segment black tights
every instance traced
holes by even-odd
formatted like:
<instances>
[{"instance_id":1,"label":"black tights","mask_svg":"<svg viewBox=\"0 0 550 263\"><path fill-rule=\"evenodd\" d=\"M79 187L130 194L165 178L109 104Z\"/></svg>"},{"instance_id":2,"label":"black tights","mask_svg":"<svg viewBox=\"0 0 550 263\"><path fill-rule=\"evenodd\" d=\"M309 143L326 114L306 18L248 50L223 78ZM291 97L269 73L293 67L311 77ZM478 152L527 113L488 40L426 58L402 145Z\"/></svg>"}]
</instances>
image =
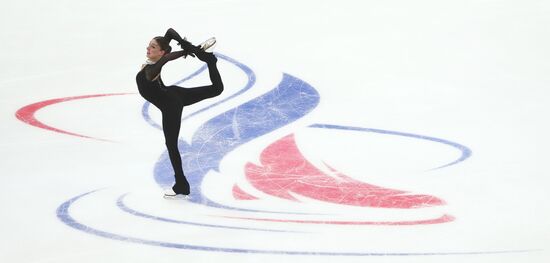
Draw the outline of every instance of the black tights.
<instances>
[{"instance_id":1,"label":"black tights","mask_svg":"<svg viewBox=\"0 0 550 263\"><path fill-rule=\"evenodd\" d=\"M172 189L179 194L190 194L190 186L184 175L180 153L178 147L178 140L181 124L181 120L183 107L199 102L205 99L214 97L220 95L223 90L223 85L215 63L210 63L208 67L210 78L213 84L206 86L191 88L185 88L177 86L170 86L166 87L168 96L164 96L159 102L152 103L162 111L162 124L166 145L171 163L175 173L175 184Z\"/></svg>"}]
</instances>

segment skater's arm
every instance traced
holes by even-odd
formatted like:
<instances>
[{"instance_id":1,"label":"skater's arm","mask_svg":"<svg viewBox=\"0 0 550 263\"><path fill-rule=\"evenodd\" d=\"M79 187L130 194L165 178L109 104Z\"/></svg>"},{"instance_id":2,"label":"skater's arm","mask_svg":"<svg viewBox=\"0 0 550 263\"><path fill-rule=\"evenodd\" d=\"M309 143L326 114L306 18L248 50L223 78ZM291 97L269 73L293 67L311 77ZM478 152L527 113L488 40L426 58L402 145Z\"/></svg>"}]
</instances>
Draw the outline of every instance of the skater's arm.
<instances>
[{"instance_id":1,"label":"skater's arm","mask_svg":"<svg viewBox=\"0 0 550 263\"><path fill-rule=\"evenodd\" d=\"M168 62L172 60L174 60L181 57L185 55L185 51L174 51L176 52L172 52L165 55L161 58L154 64L146 69L146 78L151 81L152 80L156 79L157 77L160 73L163 66Z\"/></svg>"},{"instance_id":2,"label":"skater's arm","mask_svg":"<svg viewBox=\"0 0 550 263\"><path fill-rule=\"evenodd\" d=\"M166 32L164 36L164 37L168 39L169 41L174 40L178 42L178 45L180 45L182 49L187 50L186 55L190 55L194 58L196 56L192 53L195 49L195 47L188 41L182 38L173 28L169 28Z\"/></svg>"},{"instance_id":3,"label":"skater's arm","mask_svg":"<svg viewBox=\"0 0 550 263\"><path fill-rule=\"evenodd\" d=\"M184 40L181 37L174 29L170 28L166 31L164 37L170 40L175 40L179 43L180 43Z\"/></svg>"}]
</instances>

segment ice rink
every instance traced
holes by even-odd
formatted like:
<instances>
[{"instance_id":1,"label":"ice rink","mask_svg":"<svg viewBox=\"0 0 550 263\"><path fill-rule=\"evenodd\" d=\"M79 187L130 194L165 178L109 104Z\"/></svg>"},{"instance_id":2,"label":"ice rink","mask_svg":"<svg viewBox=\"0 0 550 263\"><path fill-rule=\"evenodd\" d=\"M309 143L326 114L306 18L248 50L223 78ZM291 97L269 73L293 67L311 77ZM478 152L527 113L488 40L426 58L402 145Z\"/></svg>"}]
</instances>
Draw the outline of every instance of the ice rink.
<instances>
[{"instance_id":1,"label":"ice rink","mask_svg":"<svg viewBox=\"0 0 550 263\"><path fill-rule=\"evenodd\" d=\"M340 262L550 262L550 171L548 167L550 142L550 1L398 1L249 1L245 0L161 1L88 1L2 0L1 20L0 128L0 262L87 262ZM185 173L193 188L188 200L167 200L162 197L163 189L173 184L173 173L165 148L159 111L138 94L135 77L145 59L146 46L154 36L163 35L170 26L196 44L214 35L218 42L215 52L225 89L222 95L185 108L179 143ZM203 61L190 57L169 62L162 70L163 82L188 87L210 84Z\"/></svg>"}]
</instances>

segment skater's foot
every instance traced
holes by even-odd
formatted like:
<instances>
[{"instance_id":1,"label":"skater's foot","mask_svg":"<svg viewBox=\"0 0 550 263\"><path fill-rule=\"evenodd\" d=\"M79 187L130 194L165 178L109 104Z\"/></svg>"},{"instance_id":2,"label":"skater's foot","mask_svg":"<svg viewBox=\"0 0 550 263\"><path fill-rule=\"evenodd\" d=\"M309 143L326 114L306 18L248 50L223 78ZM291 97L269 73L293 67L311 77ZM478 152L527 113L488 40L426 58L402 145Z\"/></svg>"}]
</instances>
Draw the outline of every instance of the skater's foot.
<instances>
[{"instance_id":1,"label":"skater's foot","mask_svg":"<svg viewBox=\"0 0 550 263\"><path fill-rule=\"evenodd\" d=\"M166 189L164 192L164 198L167 199L175 200L186 199L188 198L188 194L182 194L174 192L174 190L170 188L171 189Z\"/></svg>"}]
</instances>

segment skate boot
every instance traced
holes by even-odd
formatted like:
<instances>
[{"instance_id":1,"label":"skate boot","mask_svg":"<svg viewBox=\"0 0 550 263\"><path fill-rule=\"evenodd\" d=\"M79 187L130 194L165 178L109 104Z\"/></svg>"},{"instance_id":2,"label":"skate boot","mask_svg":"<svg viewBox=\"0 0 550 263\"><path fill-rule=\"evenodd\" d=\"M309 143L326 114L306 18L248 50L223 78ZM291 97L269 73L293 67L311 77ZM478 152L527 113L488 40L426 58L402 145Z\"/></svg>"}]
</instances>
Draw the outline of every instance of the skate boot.
<instances>
[{"instance_id":1,"label":"skate boot","mask_svg":"<svg viewBox=\"0 0 550 263\"><path fill-rule=\"evenodd\" d=\"M216 43L216 38L214 37L208 39L199 45L199 47L202 51L210 53L212 53L213 50Z\"/></svg>"},{"instance_id":2,"label":"skate boot","mask_svg":"<svg viewBox=\"0 0 550 263\"><path fill-rule=\"evenodd\" d=\"M179 194L175 192L174 191L173 189L169 188L164 191L164 197L165 199L174 200L183 200L188 199L189 196L184 194Z\"/></svg>"}]
</instances>

